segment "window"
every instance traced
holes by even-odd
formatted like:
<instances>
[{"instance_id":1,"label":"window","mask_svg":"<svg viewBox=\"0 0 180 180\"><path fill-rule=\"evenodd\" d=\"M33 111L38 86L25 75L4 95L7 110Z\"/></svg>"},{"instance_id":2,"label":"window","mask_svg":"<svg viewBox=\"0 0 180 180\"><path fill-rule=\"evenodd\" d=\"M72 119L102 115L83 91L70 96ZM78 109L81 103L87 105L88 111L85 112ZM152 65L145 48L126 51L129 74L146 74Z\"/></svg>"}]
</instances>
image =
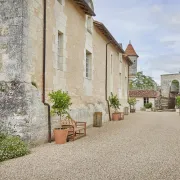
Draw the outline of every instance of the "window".
<instances>
[{"instance_id":1,"label":"window","mask_svg":"<svg viewBox=\"0 0 180 180\"><path fill-rule=\"evenodd\" d=\"M87 18L87 28L88 32L92 33L92 18L93 17L89 16Z\"/></svg>"},{"instance_id":2,"label":"window","mask_svg":"<svg viewBox=\"0 0 180 180\"><path fill-rule=\"evenodd\" d=\"M149 103L149 98L144 98L144 105L148 103Z\"/></svg>"},{"instance_id":3,"label":"window","mask_svg":"<svg viewBox=\"0 0 180 180\"><path fill-rule=\"evenodd\" d=\"M62 4L62 0L56 0L61 4Z\"/></svg>"},{"instance_id":4,"label":"window","mask_svg":"<svg viewBox=\"0 0 180 180\"><path fill-rule=\"evenodd\" d=\"M58 55L57 60L57 68L61 70L62 72L63 70L63 34L59 32L58 35L58 48L57 57Z\"/></svg>"},{"instance_id":5,"label":"window","mask_svg":"<svg viewBox=\"0 0 180 180\"><path fill-rule=\"evenodd\" d=\"M111 55L111 75L113 72L113 55Z\"/></svg>"},{"instance_id":6,"label":"window","mask_svg":"<svg viewBox=\"0 0 180 180\"><path fill-rule=\"evenodd\" d=\"M92 64L91 61L92 57L91 59L92 56L91 53L90 54L87 50L86 55L86 78L91 79L91 75L92 67L91 69Z\"/></svg>"}]
</instances>

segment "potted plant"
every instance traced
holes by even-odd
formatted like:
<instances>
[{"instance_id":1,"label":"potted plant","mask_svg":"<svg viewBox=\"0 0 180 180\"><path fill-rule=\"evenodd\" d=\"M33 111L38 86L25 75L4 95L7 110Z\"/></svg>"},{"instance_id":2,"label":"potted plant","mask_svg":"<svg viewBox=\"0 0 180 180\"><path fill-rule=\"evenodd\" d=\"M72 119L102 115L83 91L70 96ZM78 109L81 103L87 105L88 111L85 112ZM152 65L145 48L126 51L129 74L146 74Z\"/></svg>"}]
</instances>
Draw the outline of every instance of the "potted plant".
<instances>
[{"instance_id":1,"label":"potted plant","mask_svg":"<svg viewBox=\"0 0 180 180\"><path fill-rule=\"evenodd\" d=\"M147 112L150 112L152 107L152 103L146 103L145 106Z\"/></svg>"},{"instance_id":2,"label":"potted plant","mask_svg":"<svg viewBox=\"0 0 180 180\"><path fill-rule=\"evenodd\" d=\"M63 90L59 90L57 91L53 91L50 93L49 94L50 100L52 103L52 114L57 114L60 118L60 122L62 119L63 118L70 118L70 116L68 112L70 107L72 103L71 104L71 99L67 92L61 91ZM68 129L55 128L54 131L54 136L56 144L64 144L66 142L68 133Z\"/></svg>"},{"instance_id":3,"label":"potted plant","mask_svg":"<svg viewBox=\"0 0 180 180\"><path fill-rule=\"evenodd\" d=\"M178 112L180 116L180 96L177 96L176 99L176 112Z\"/></svg>"},{"instance_id":4,"label":"potted plant","mask_svg":"<svg viewBox=\"0 0 180 180\"><path fill-rule=\"evenodd\" d=\"M118 121L116 120L121 120L121 116L122 117L120 112L118 112L118 109L120 109L120 105L121 105L117 96L118 95L113 95L112 91L111 94L110 98L109 96L110 107L114 109L114 113L112 113L112 120Z\"/></svg>"},{"instance_id":5,"label":"potted plant","mask_svg":"<svg viewBox=\"0 0 180 180\"><path fill-rule=\"evenodd\" d=\"M130 106L130 113L135 113L135 108L136 102L137 104L136 98L130 98L129 97L128 102Z\"/></svg>"}]
</instances>

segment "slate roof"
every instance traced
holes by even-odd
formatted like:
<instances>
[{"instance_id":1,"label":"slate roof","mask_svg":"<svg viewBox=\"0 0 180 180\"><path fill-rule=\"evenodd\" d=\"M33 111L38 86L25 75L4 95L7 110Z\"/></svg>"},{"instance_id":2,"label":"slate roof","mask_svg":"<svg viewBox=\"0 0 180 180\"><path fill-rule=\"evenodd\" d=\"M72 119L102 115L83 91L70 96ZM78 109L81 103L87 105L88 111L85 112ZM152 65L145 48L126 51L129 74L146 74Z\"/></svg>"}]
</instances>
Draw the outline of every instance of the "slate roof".
<instances>
[{"instance_id":1,"label":"slate roof","mask_svg":"<svg viewBox=\"0 0 180 180\"><path fill-rule=\"evenodd\" d=\"M73 0L85 13L86 14L92 16L96 16L95 12L94 12L92 8L91 10L91 8L85 0Z\"/></svg>"},{"instance_id":2,"label":"slate roof","mask_svg":"<svg viewBox=\"0 0 180 180\"><path fill-rule=\"evenodd\" d=\"M131 43L129 43L125 51L125 53L129 56L135 56L139 57L133 47Z\"/></svg>"},{"instance_id":3,"label":"slate roof","mask_svg":"<svg viewBox=\"0 0 180 180\"><path fill-rule=\"evenodd\" d=\"M94 24L101 32L110 42L111 40L111 44L112 44L122 53L124 58L128 61L128 64L132 65L132 61L131 60L125 53L125 52L122 47L116 40L105 26L103 23L99 22L94 20Z\"/></svg>"},{"instance_id":4,"label":"slate roof","mask_svg":"<svg viewBox=\"0 0 180 180\"><path fill-rule=\"evenodd\" d=\"M129 90L129 96L132 97L143 97L156 98L158 96L158 92L154 90Z\"/></svg>"}]
</instances>

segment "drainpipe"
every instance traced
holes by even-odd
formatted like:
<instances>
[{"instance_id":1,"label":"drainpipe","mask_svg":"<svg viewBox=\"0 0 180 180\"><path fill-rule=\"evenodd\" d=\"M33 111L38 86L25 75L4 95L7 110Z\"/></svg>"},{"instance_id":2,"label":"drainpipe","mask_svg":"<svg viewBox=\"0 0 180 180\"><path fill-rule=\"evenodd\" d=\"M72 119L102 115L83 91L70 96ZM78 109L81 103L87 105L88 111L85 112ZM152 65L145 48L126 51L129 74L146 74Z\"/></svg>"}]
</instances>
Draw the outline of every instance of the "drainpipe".
<instances>
[{"instance_id":1,"label":"drainpipe","mask_svg":"<svg viewBox=\"0 0 180 180\"><path fill-rule=\"evenodd\" d=\"M107 93L108 89L107 84L107 73L108 69L107 69L108 55L107 50L109 43L110 45L112 41L109 41L106 45L106 65L105 78L105 96L108 108L109 118L110 122L111 120L110 107L110 106Z\"/></svg>"},{"instance_id":2,"label":"drainpipe","mask_svg":"<svg viewBox=\"0 0 180 180\"><path fill-rule=\"evenodd\" d=\"M51 143L51 121L50 110L50 106L49 104L45 102L45 86L46 80L45 82L46 78L46 8L47 4L46 0L44 0L44 7L43 22L43 71L42 80L43 84L42 97L42 101L44 104L44 105L48 107L48 142Z\"/></svg>"}]
</instances>

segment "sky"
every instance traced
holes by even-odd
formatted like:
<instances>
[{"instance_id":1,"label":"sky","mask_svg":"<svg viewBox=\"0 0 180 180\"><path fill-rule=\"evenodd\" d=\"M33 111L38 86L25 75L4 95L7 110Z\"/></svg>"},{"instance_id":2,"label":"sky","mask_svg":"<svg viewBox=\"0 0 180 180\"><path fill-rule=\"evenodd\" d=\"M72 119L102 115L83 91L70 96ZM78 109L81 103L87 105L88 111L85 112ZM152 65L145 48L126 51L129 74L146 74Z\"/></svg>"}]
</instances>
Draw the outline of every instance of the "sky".
<instances>
[{"instance_id":1,"label":"sky","mask_svg":"<svg viewBox=\"0 0 180 180\"><path fill-rule=\"evenodd\" d=\"M95 19L101 22L108 28L111 33L119 43L122 43L125 51L130 39L134 48L139 56L138 63L138 71L143 71L144 74L150 76L160 85L160 74L179 73L180 71L180 0L113 0L94 0L94 4L96 16Z\"/></svg>"}]
</instances>

